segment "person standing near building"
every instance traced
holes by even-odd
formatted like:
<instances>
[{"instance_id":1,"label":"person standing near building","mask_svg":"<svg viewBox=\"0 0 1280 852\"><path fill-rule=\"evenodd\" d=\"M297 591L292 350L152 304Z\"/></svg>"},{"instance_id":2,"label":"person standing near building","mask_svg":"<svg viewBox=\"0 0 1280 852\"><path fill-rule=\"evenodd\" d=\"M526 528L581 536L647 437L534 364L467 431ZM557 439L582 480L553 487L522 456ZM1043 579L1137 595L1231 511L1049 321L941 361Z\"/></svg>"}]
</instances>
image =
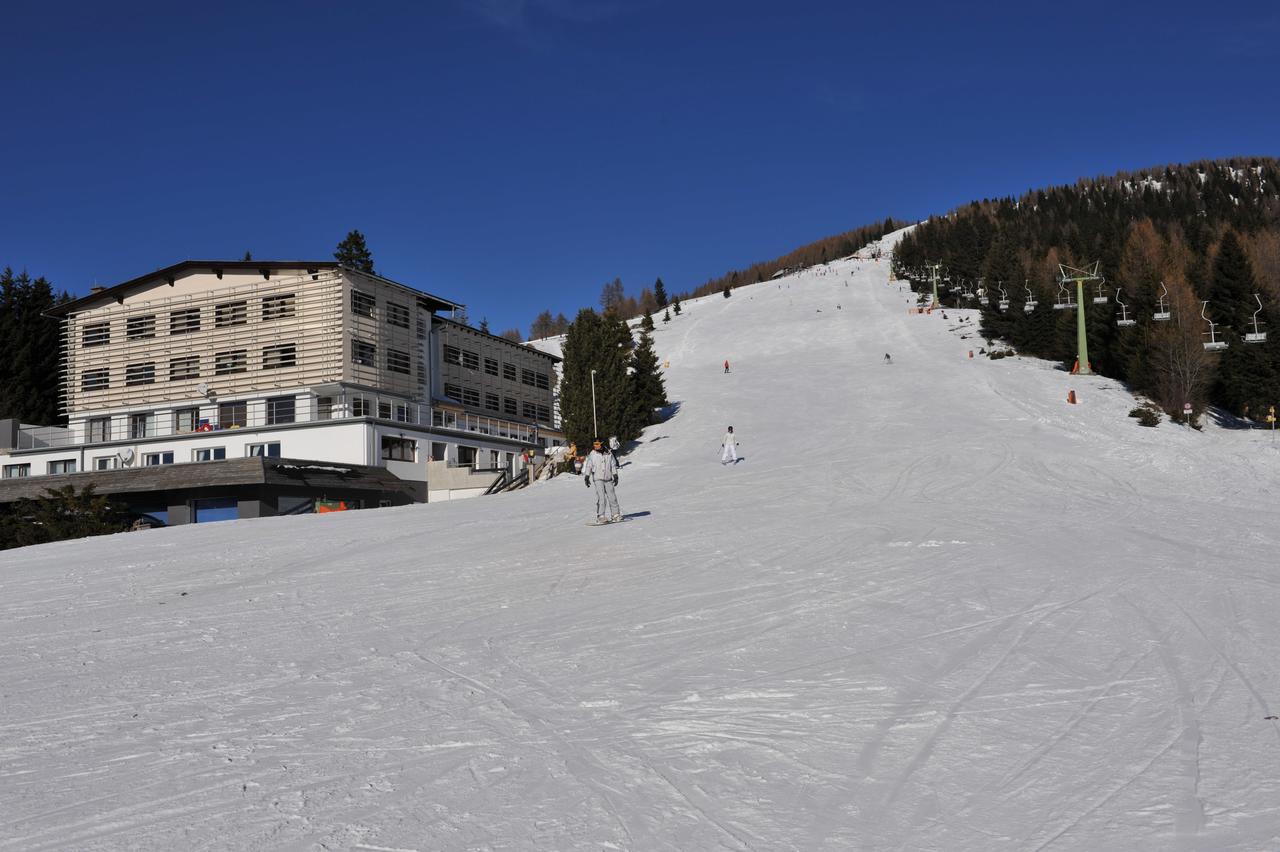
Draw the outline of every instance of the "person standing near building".
<instances>
[{"instance_id":1,"label":"person standing near building","mask_svg":"<svg viewBox=\"0 0 1280 852\"><path fill-rule=\"evenodd\" d=\"M721 459L723 465L731 461L736 464L738 460L736 449L737 443L735 434L732 426L729 426L723 440Z\"/></svg>"},{"instance_id":2,"label":"person standing near building","mask_svg":"<svg viewBox=\"0 0 1280 852\"><path fill-rule=\"evenodd\" d=\"M593 448L586 458L582 470L587 487L595 487L597 511L596 524L622 521L622 517L617 500L615 488L618 478L616 462L611 452L605 448L601 440L597 438L593 443Z\"/></svg>"}]
</instances>

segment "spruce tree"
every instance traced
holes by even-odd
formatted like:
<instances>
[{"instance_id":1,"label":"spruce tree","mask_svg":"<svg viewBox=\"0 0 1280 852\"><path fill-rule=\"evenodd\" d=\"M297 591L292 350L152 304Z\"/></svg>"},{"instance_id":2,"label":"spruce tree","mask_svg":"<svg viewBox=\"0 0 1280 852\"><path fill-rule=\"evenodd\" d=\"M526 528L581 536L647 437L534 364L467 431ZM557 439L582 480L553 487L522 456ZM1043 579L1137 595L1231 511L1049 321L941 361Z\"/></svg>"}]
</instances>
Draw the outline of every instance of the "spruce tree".
<instances>
[{"instance_id":1,"label":"spruce tree","mask_svg":"<svg viewBox=\"0 0 1280 852\"><path fill-rule=\"evenodd\" d=\"M1277 370L1268 346L1244 343L1244 334L1252 330L1252 315L1259 308L1253 293L1258 292L1251 264L1234 232L1226 231L1213 266L1210 284L1208 314L1218 325L1218 332L1229 345L1220 355L1212 397L1234 413L1255 418L1265 415L1267 407L1277 403Z\"/></svg>"},{"instance_id":2,"label":"spruce tree","mask_svg":"<svg viewBox=\"0 0 1280 852\"><path fill-rule=\"evenodd\" d=\"M668 304L668 298L663 280L659 277L655 283L653 291L657 304L657 308L666 308Z\"/></svg>"},{"instance_id":3,"label":"spruce tree","mask_svg":"<svg viewBox=\"0 0 1280 852\"><path fill-rule=\"evenodd\" d=\"M489 325L486 317L482 317L482 318L477 329L486 334L490 333Z\"/></svg>"},{"instance_id":4,"label":"spruce tree","mask_svg":"<svg viewBox=\"0 0 1280 852\"><path fill-rule=\"evenodd\" d=\"M603 316L588 308L583 308L569 328L564 342L560 399L561 414L567 439L581 448L589 447L592 439L616 436L621 440L632 440L640 431L627 370L631 354L632 340L627 323L608 314ZM599 431L593 433L592 376L594 369L595 412Z\"/></svg>"},{"instance_id":5,"label":"spruce tree","mask_svg":"<svg viewBox=\"0 0 1280 852\"><path fill-rule=\"evenodd\" d=\"M680 302L679 297L675 297L671 305L673 311L676 316L680 315L682 311Z\"/></svg>"},{"instance_id":6,"label":"spruce tree","mask_svg":"<svg viewBox=\"0 0 1280 852\"><path fill-rule=\"evenodd\" d=\"M665 323L669 323L671 320L671 313L670 309L664 310L663 321Z\"/></svg>"},{"instance_id":7,"label":"spruce tree","mask_svg":"<svg viewBox=\"0 0 1280 852\"><path fill-rule=\"evenodd\" d=\"M642 334L633 354L631 362L632 371L630 377L632 388L633 406L641 428L657 421L656 411L666 406L668 402L664 383L659 367L659 360L654 350L652 337L646 329Z\"/></svg>"},{"instance_id":8,"label":"spruce tree","mask_svg":"<svg viewBox=\"0 0 1280 852\"><path fill-rule=\"evenodd\" d=\"M31 279L27 273L16 274L8 267L0 273L0 341L4 341L7 353L0 361L0 418L12 417L26 423L52 425L61 423L59 379L60 375L61 329L58 321L44 314L70 298L65 293L55 296L49 282L43 278Z\"/></svg>"},{"instance_id":9,"label":"spruce tree","mask_svg":"<svg viewBox=\"0 0 1280 852\"><path fill-rule=\"evenodd\" d=\"M357 230L352 230L337 246L333 256L344 267L370 274L375 274L373 258L362 233Z\"/></svg>"},{"instance_id":10,"label":"spruce tree","mask_svg":"<svg viewBox=\"0 0 1280 852\"><path fill-rule=\"evenodd\" d=\"M654 329L654 322L650 313L646 311L643 316L641 323L641 328L646 332L652 332Z\"/></svg>"}]
</instances>

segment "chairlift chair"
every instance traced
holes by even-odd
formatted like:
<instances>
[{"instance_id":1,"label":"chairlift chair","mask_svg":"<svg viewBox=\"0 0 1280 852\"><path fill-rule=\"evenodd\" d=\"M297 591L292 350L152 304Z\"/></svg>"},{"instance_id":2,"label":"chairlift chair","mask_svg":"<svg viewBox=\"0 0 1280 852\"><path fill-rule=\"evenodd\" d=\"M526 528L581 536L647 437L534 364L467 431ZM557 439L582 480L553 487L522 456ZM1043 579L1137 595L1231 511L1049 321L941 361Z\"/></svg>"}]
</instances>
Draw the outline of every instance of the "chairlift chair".
<instances>
[{"instance_id":1,"label":"chairlift chair","mask_svg":"<svg viewBox=\"0 0 1280 852\"><path fill-rule=\"evenodd\" d=\"M1030 288L1024 283L1024 288L1027 292L1028 296L1024 304L1024 312L1029 313L1034 311L1038 304Z\"/></svg>"},{"instance_id":2,"label":"chairlift chair","mask_svg":"<svg viewBox=\"0 0 1280 852\"><path fill-rule=\"evenodd\" d=\"M1074 309L1078 306L1072 299L1072 295L1064 282L1059 281L1059 290L1053 306L1055 310Z\"/></svg>"},{"instance_id":3,"label":"chairlift chair","mask_svg":"<svg viewBox=\"0 0 1280 852\"><path fill-rule=\"evenodd\" d=\"M1127 306L1120 299L1121 288L1117 288L1115 298L1120 308L1121 312L1117 320L1117 327L1129 327L1136 325L1136 319L1129 318L1127 314Z\"/></svg>"},{"instance_id":4,"label":"chairlift chair","mask_svg":"<svg viewBox=\"0 0 1280 852\"><path fill-rule=\"evenodd\" d=\"M1245 333L1243 337L1245 343L1264 343L1267 338L1267 332L1263 331L1259 331L1259 324L1258 315L1263 308L1259 294L1255 293L1255 297L1259 306L1258 310L1253 313L1252 320L1253 331Z\"/></svg>"},{"instance_id":5,"label":"chairlift chair","mask_svg":"<svg viewBox=\"0 0 1280 852\"><path fill-rule=\"evenodd\" d=\"M1009 306L1009 301L1007 295L1007 293L1002 285L998 285L1001 292L1001 297L998 302L998 309L1001 311L1006 311Z\"/></svg>"},{"instance_id":6,"label":"chairlift chair","mask_svg":"<svg viewBox=\"0 0 1280 852\"><path fill-rule=\"evenodd\" d=\"M1097 282L1095 295L1092 300L1094 304L1105 304L1108 302L1108 298L1103 291L1103 287L1105 283L1105 277Z\"/></svg>"},{"instance_id":7,"label":"chairlift chair","mask_svg":"<svg viewBox=\"0 0 1280 852\"><path fill-rule=\"evenodd\" d=\"M1205 333L1211 338L1207 341L1203 342L1203 346L1206 351L1221 351L1228 348L1228 342L1224 340L1219 340L1216 335L1216 324L1206 316L1206 311L1208 300L1202 302L1202 318L1209 323L1209 331Z\"/></svg>"},{"instance_id":8,"label":"chairlift chair","mask_svg":"<svg viewBox=\"0 0 1280 852\"><path fill-rule=\"evenodd\" d=\"M1157 310L1153 315L1153 319L1157 321L1167 321L1171 319L1171 313L1168 307L1168 293L1166 285L1162 281L1161 286L1161 292L1158 296L1158 301Z\"/></svg>"}]
</instances>

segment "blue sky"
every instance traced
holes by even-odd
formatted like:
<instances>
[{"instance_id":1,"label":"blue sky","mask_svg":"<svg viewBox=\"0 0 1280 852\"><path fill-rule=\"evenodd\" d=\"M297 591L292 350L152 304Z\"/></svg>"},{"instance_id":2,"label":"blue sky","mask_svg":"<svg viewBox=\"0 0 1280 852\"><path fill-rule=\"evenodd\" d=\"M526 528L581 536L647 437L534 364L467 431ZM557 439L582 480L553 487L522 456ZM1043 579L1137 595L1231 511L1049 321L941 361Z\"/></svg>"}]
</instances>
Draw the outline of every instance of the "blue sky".
<instances>
[{"instance_id":1,"label":"blue sky","mask_svg":"<svg viewBox=\"0 0 1280 852\"><path fill-rule=\"evenodd\" d=\"M55 4L8 0L0 72L0 263L25 269L77 294L191 257L326 258L350 228L365 232L381 274L469 304L473 322L487 316L493 330L527 326L542 308L573 315L617 275L634 294L660 276L674 292L818 238L888 217L923 217L968 201L1115 171L1204 158L1279 154L1280 11L1264 3L1029 3L675 2L671 0L504 0L397 2Z\"/></svg>"}]
</instances>

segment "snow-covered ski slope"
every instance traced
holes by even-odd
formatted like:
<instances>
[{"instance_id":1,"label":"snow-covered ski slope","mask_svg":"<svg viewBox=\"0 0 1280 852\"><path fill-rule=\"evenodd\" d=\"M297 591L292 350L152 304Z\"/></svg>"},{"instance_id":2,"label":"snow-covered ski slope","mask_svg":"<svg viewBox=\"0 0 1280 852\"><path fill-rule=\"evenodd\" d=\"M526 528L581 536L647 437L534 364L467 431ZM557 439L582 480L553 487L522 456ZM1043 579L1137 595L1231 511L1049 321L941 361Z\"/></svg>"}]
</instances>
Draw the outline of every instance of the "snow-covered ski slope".
<instances>
[{"instance_id":1,"label":"snow-covered ski slope","mask_svg":"<svg viewBox=\"0 0 1280 852\"><path fill-rule=\"evenodd\" d=\"M0 849L791 850L1254 850L1280 847L1280 721L1280 577L1275 483L1280 456L1267 433L1137 427L1130 397L1110 380L1071 377L1039 361L970 359L958 313L910 316L884 262L852 261L697 301L655 335L678 414L647 433L620 473L625 525L587 530L593 495L571 476L514 494L430 506L169 529L0 553ZM742 462L722 467L718 442L730 423L740 435Z\"/></svg>"}]
</instances>

